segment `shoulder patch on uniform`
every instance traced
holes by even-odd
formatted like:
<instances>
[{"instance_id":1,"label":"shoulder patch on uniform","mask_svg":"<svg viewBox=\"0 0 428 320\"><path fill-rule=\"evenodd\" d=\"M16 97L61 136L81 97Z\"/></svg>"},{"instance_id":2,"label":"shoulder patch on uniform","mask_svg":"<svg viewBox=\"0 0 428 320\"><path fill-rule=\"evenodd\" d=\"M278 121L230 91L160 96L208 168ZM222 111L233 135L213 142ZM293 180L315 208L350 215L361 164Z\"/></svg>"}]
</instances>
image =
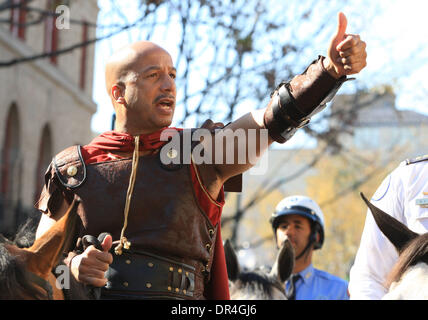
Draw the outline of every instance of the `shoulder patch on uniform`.
<instances>
[{"instance_id":1,"label":"shoulder patch on uniform","mask_svg":"<svg viewBox=\"0 0 428 320\"><path fill-rule=\"evenodd\" d=\"M428 159L428 155L422 155L424 156L419 156L415 158L411 159L406 159L405 161L406 165L407 165L420 162L425 161L427 161Z\"/></svg>"}]
</instances>

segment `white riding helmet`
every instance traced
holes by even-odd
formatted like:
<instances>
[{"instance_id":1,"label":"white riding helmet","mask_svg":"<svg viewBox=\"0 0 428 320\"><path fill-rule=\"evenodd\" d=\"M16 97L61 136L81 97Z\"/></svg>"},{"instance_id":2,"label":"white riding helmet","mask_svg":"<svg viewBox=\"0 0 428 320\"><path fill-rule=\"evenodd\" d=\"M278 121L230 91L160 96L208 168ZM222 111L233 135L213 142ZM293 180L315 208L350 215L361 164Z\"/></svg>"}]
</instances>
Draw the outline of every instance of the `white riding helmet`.
<instances>
[{"instance_id":1,"label":"white riding helmet","mask_svg":"<svg viewBox=\"0 0 428 320\"><path fill-rule=\"evenodd\" d=\"M312 221L314 226L312 229L311 240L315 242L314 249L318 249L321 248L324 240L324 216L318 204L310 198L306 196L297 195L293 195L285 198L278 203L275 210L270 219L274 232L276 237L276 230L278 226L280 218L285 215L296 214L303 216L307 218ZM316 241L316 232L320 235L319 241Z\"/></svg>"}]
</instances>

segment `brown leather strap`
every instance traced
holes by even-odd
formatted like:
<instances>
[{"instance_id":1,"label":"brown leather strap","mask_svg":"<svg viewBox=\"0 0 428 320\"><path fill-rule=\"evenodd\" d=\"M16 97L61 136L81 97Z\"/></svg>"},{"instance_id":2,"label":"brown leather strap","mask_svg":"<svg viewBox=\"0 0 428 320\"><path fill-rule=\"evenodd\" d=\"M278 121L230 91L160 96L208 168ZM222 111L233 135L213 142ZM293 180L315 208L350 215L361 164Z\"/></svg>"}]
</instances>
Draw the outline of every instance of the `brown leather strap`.
<instances>
[{"instance_id":1,"label":"brown leather strap","mask_svg":"<svg viewBox=\"0 0 428 320\"><path fill-rule=\"evenodd\" d=\"M73 189L78 187L83 184L86 178L86 167L82 156L81 151L80 145L76 145L68 148L63 151L54 157L52 161L58 180L64 187Z\"/></svg>"}]
</instances>

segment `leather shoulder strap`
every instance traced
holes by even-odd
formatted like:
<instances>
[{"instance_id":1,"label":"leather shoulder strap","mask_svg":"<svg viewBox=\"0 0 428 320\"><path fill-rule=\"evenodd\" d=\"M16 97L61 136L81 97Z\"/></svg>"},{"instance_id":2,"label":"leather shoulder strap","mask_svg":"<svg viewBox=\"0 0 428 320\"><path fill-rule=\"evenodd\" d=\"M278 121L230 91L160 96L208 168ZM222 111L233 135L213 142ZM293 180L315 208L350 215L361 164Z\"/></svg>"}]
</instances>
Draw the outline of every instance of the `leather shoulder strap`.
<instances>
[{"instance_id":1,"label":"leather shoulder strap","mask_svg":"<svg viewBox=\"0 0 428 320\"><path fill-rule=\"evenodd\" d=\"M86 167L83 158L81 154L81 149L80 145L75 145L64 150L55 156L52 161L55 171L59 181L64 187L73 189L78 187L85 181L86 177Z\"/></svg>"}]
</instances>

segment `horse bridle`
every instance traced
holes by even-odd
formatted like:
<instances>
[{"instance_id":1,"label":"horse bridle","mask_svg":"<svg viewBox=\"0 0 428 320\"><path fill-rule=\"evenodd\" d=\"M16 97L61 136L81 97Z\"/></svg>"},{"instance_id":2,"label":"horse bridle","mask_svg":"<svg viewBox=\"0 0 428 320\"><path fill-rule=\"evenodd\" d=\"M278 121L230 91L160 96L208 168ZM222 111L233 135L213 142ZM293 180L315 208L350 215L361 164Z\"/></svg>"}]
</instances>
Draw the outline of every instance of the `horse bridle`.
<instances>
[{"instance_id":1,"label":"horse bridle","mask_svg":"<svg viewBox=\"0 0 428 320\"><path fill-rule=\"evenodd\" d=\"M28 272L28 279L41 288L45 290L46 294L47 294L48 300L53 300L53 289L51 285L48 281L37 275L31 272Z\"/></svg>"}]
</instances>

